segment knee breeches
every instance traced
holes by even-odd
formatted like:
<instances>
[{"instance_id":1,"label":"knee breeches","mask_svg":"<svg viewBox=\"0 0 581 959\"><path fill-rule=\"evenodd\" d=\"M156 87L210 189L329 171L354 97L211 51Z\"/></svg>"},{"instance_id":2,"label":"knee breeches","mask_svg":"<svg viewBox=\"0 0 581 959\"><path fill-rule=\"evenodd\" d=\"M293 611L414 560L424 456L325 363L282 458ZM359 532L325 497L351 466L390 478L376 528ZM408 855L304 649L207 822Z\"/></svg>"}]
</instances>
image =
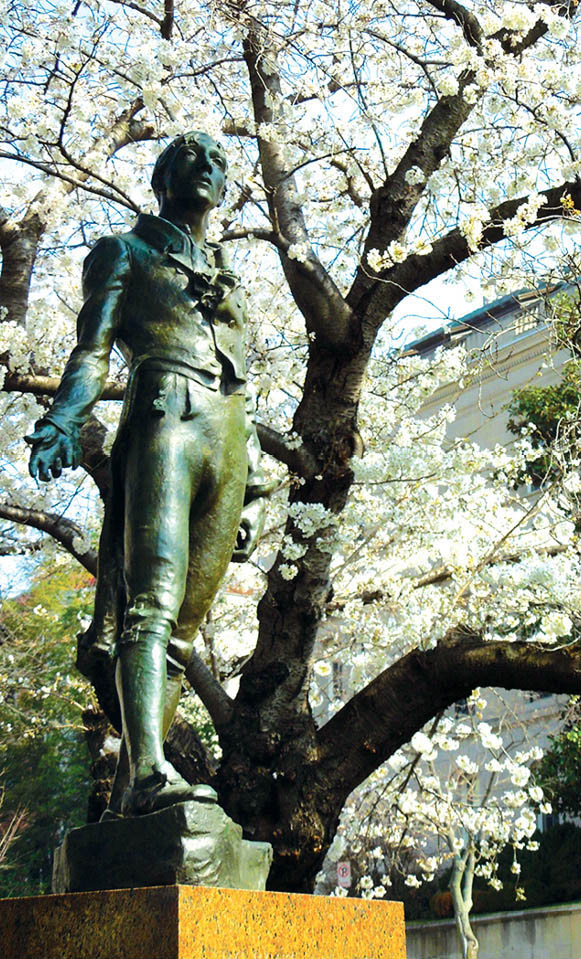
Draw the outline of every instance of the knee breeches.
<instances>
[{"instance_id":1,"label":"knee breeches","mask_svg":"<svg viewBox=\"0 0 581 959\"><path fill-rule=\"evenodd\" d=\"M244 498L247 470L244 397L238 394L229 396L207 388L179 373L150 369L140 371L125 429L123 473L124 493L124 572L127 601L120 644L138 642L142 636L154 634L168 644L168 668L173 672L186 669L196 632L226 571L235 543Z\"/></svg>"}]
</instances>

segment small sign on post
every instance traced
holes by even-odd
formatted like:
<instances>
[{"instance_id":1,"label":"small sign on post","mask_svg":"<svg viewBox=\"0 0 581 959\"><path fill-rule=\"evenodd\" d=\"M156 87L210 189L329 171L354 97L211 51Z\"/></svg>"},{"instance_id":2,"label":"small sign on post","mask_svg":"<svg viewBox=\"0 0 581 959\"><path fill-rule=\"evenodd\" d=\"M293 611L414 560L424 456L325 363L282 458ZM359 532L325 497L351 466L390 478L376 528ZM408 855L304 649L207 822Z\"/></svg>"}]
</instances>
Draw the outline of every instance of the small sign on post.
<instances>
[{"instance_id":1,"label":"small sign on post","mask_svg":"<svg viewBox=\"0 0 581 959\"><path fill-rule=\"evenodd\" d=\"M337 862L337 882L340 887L347 889L349 889L351 885L351 865L349 861Z\"/></svg>"}]
</instances>

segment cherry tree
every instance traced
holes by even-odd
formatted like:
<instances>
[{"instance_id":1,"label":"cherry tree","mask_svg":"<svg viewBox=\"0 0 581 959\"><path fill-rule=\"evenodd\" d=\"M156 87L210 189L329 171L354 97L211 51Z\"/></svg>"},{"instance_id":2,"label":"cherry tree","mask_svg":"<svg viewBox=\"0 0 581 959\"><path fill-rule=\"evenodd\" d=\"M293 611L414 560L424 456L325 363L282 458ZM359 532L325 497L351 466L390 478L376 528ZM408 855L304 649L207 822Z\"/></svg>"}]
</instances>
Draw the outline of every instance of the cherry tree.
<instances>
[{"instance_id":1,"label":"cherry tree","mask_svg":"<svg viewBox=\"0 0 581 959\"><path fill-rule=\"evenodd\" d=\"M223 140L229 157L229 193L214 222L214 236L227 244L248 291L250 363L266 466L279 481L260 558L248 568L231 573L186 674L213 721L222 754L217 765L207 757L188 722L179 723L167 743L174 763L192 780L212 780L226 809L250 837L272 841L275 851L271 888L310 891L348 796L433 717L478 685L575 692L581 688L576 630L581 603L574 529L567 517L567 489L559 475L532 505L510 485L533 454L524 436L513 453L444 442L452 407L426 421L420 405L442 381L464 382L471 370L459 353L439 356L433 363L393 354L393 311L413 313L427 283L452 274L458 283L480 275L488 297L562 274L574 244L581 203L577 134L579 41L576 3L416 0L345 6L337 0L302 3L93 0L75 2L22 0L2 9L2 164L6 197L0 220L4 440L3 551L26 552L37 544L35 529L94 572L98 498L108 495L107 457L123 392L124 366L115 358L102 400L83 432L83 473L37 489L26 475L23 436L53 393L74 336L82 258L97 237L129 228L139 210L153 209L148 180L159 141L188 129L203 129ZM333 692L323 717L324 678L335 662L349 663L349 700ZM114 725L119 718L110 668L92 678L99 700Z\"/></svg>"},{"instance_id":2,"label":"cherry tree","mask_svg":"<svg viewBox=\"0 0 581 959\"><path fill-rule=\"evenodd\" d=\"M495 891L504 886L498 874L498 856L507 844L513 851L511 872L515 880L515 900L526 901L526 888L520 880L519 851L536 851L537 811L552 812L540 786L534 782L529 765L542 757L542 749L527 742L527 733L511 710L501 703L496 732L483 718L487 702L476 689L456 716L437 717L427 732L419 731L354 793L344 810L334 846L361 855L363 848L367 869L357 882L363 898L383 898L388 895L395 874L403 871L406 885L415 889L432 880L443 867L448 869L452 905L463 959L478 959L479 942L470 921L475 876L483 877ZM410 870L410 850L414 853Z\"/></svg>"}]
</instances>

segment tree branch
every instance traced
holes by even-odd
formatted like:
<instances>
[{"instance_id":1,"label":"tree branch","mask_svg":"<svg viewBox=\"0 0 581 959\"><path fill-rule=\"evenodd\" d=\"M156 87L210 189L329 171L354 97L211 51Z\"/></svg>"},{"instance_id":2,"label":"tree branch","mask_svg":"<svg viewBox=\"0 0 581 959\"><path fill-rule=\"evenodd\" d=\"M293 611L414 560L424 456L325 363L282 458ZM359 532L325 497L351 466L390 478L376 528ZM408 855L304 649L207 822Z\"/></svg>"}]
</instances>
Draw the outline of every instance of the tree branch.
<instances>
[{"instance_id":1,"label":"tree branch","mask_svg":"<svg viewBox=\"0 0 581 959\"><path fill-rule=\"evenodd\" d=\"M294 473L305 478L312 478L317 474L319 467L316 460L303 444L299 449L288 446L284 435L263 424L257 423L257 431L262 450L284 464Z\"/></svg>"},{"instance_id":2,"label":"tree branch","mask_svg":"<svg viewBox=\"0 0 581 959\"><path fill-rule=\"evenodd\" d=\"M27 393L38 396L55 396L61 380L57 377L32 374L20 374L8 372L1 390L8 392L16 392ZM112 381L107 381L100 400L123 400L126 385Z\"/></svg>"},{"instance_id":3,"label":"tree branch","mask_svg":"<svg viewBox=\"0 0 581 959\"><path fill-rule=\"evenodd\" d=\"M94 481L99 491L102 501L106 500L109 492L111 480L110 469L110 456L104 452L104 445L108 430L95 415L91 414L88 420L81 429L80 437L82 449L82 457L80 465Z\"/></svg>"},{"instance_id":4,"label":"tree branch","mask_svg":"<svg viewBox=\"0 0 581 959\"><path fill-rule=\"evenodd\" d=\"M396 305L410 293L453 268L474 254L461 230L455 229L435 242L431 252L425 256L411 255L403 262L383 272L379 277L373 292L368 296L366 317L372 325L380 324ZM569 194L577 210L581 208L581 181L564 182L558 186L540 193L547 201L545 205L541 206L534 221L528 225L527 230L565 215L561 199ZM490 223L484 228L478 250L483 250L505 239L503 222L514 217L519 207L528 201L528 195L503 202L490 212Z\"/></svg>"},{"instance_id":5,"label":"tree branch","mask_svg":"<svg viewBox=\"0 0 581 959\"><path fill-rule=\"evenodd\" d=\"M48 175L62 180L72 188L78 188L112 202L120 204L137 213L141 212L139 206L124 197L121 190L118 194L101 188L87 184L88 174L84 172L80 172L78 177L73 177L51 164L38 161L24 155L0 150L0 158L25 164L41 171ZM111 183L111 190L116 191L115 185Z\"/></svg>"},{"instance_id":6,"label":"tree branch","mask_svg":"<svg viewBox=\"0 0 581 959\"><path fill-rule=\"evenodd\" d=\"M155 23L161 28L162 26L162 21L150 11L132 0L112 0L112 2L118 5L132 9L138 12Z\"/></svg>"},{"instance_id":7,"label":"tree branch","mask_svg":"<svg viewBox=\"0 0 581 959\"><path fill-rule=\"evenodd\" d=\"M453 139L476 105L467 101L463 95L465 89L474 79L473 72L465 72L459 82L459 92L454 95L441 97L424 120L417 138L411 143L394 171L372 195L370 205L371 221L362 256L362 263L366 265L368 252L373 249L385 250L390 243L402 235L410 222L412 215L426 188L426 182L449 152ZM360 266L347 298L349 305L360 314L366 312L369 298L372 294L373 280L364 266ZM421 170L423 178L420 183L408 184L406 177L412 167Z\"/></svg>"},{"instance_id":8,"label":"tree branch","mask_svg":"<svg viewBox=\"0 0 581 959\"><path fill-rule=\"evenodd\" d=\"M258 144L270 215L275 234L280 234L289 245L298 244L305 248L305 263L290 257L279 247L282 268L294 298L306 321L307 328L332 348L339 348L349 340L351 333L351 313L344 299L312 249L302 209L299 202L295 178L287 167L280 144L260 135L261 125L271 125L276 119L276 113L270 104L281 99L280 80L270 61L266 70L257 27L244 42L244 55L250 78L254 113L258 131Z\"/></svg>"},{"instance_id":9,"label":"tree branch","mask_svg":"<svg viewBox=\"0 0 581 959\"><path fill-rule=\"evenodd\" d=\"M506 688L561 693L581 693L581 648L579 644L554 650L531 643L485 642L478 632L459 626L450 630L436 648L428 651L415 650L388 668L346 704L317 734L322 775L328 778L328 788L346 796L438 712L469 695L475 686Z\"/></svg>"},{"instance_id":10,"label":"tree branch","mask_svg":"<svg viewBox=\"0 0 581 959\"><path fill-rule=\"evenodd\" d=\"M441 97L425 118L417 138L408 147L394 171L372 195L370 204L371 220L360 267L347 297L348 304L359 314L369 314L369 302L373 295L373 279L365 265L369 251L373 249L384 251L392 241L402 236L409 224L418 203L425 192L427 180L449 153L454 137L476 105L478 97L470 104L464 97L464 91L476 78L473 70L463 72L458 81L459 89L455 95ZM472 38L467 41L477 46L483 35L477 19L456 0L434 0L432 5L460 24L465 34ZM535 44L548 28L540 19L522 40L512 30L501 30L492 38L498 41L507 55L516 56ZM411 168L418 168L423 174L423 182L410 184L406 178ZM563 5L562 10L572 17L577 7L577 2Z\"/></svg>"},{"instance_id":11,"label":"tree branch","mask_svg":"<svg viewBox=\"0 0 581 959\"><path fill-rule=\"evenodd\" d=\"M2 252L2 267L0 277L0 304L7 312L5 318L22 326L25 324L32 273L37 256L39 241L45 228L37 214L27 215L17 224L4 211L0 217L0 248Z\"/></svg>"},{"instance_id":12,"label":"tree branch","mask_svg":"<svg viewBox=\"0 0 581 959\"><path fill-rule=\"evenodd\" d=\"M355 178L349 171L348 165L343 161L337 158L333 158L329 164L341 172L345 178L347 190L346 191L352 201L359 209L363 209L366 205L366 199L359 191L357 187ZM370 185L373 188L372 182Z\"/></svg>"},{"instance_id":13,"label":"tree branch","mask_svg":"<svg viewBox=\"0 0 581 959\"><path fill-rule=\"evenodd\" d=\"M513 30L502 29L492 36L492 39L499 41L505 53L511 54L516 56L531 46L547 33L549 26L540 18L523 38L519 39ZM556 12L563 17L574 18L578 8L578 0L569 0L561 4ZM540 4L551 7L555 6L553 0L540 0Z\"/></svg>"},{"instance_id":14,"label":"tree branch","mask_svg":"<svg viewBox=\"0 0 581 959\"><path fill-rule=\"evenodd\" d=\"M193 651L186 670L186 678L206 708L217 729L228 724L232 715L233 701L197 653Z\"/></svg>"},{"instance_id":15,"label":"tree branch","mask_svg":"<svg viewBox=\"0 0 581 959\"><path fill-rule=\"evenodd\" d=\"M414 583L413 588L418 589L423 588L429 585L438 585L451 579L454 571L449 567L443 566L424 576L419 579ZM518 553L511 553L509 554L503 554L489 558L485 564L487 566L494 566L503 563L515 564L521 562L523 555ZM560 544L554 546L539 548L534 555L555 556L566 551L569 547L566 545Z\"/></svg>"},{"instance_id":16,"label":"tree branch","mask_svg":"<svg viewBox=\"0 0 581 959\"><path fill-rule=\"evenodd\" d=\"M215 775L215 765L208 751L195 730L183 717L178 709L164 745L164 752L167 758L187 781L192 784L201 783L207 784L213 782Z\"/></svg>"},{"instance_id":17,"label":"tree branch","mask_svg":"<svg viewBox=\"0 0 581 959\"><path fill-rule=\"evenodd\" d=\"M161 34L164 39L171 40L174 22L174 4L173 0L164 0L164 17L161 26Z\"/></svg>"},{"instance_id":18,"label":"tree branch","mask_svg":"<svg viewBox=\"0 0 581 959\"><path fill-rule=\"evenodd\" d=\"M221 240L225 242L241 239L258 239L266 241L272 244L282 253L286 254L291 244L284 237L273 230L262 229L258 228L248 228L228 231L222 235Z\"/></svg>"},{"instance_id":19,"label":"tree branch","mask_svg":"<svg viewBox=\"0 0 581 959\"><path fill-rule=\"evenodd\" d=\"M461 28L468 44L479 49L483 38L483 31L477 17L460 3L455 0L429 0L430 5L440 11L449 19L457 23Z\"/></svg>"},{"instance_id":20,"label":"tree branch","mask_svg":"<svg viewBox=\"0 0 581 959\"><path fill-rule=\"evenodd\" d=\"M62 545L88 572L95 576L97 572L97 554L95 550L85 546L85 537L82 529L69 520L57 514L35 510L13 504L0 503L0 518L45 532Z\"/></svg>"},{"instance_id":21,"label":"tree branch","mask_svg":"<svg viewBox=\"0 0 581 959\"><path fill-rule=\"evenodd\" d=\"M357 594L342 598L334 599L326 604L327 615L343 611L347 603L359 599L363 605L367 605L389 600L389 593L381 589L366 589ZM438 585L450 581L454 573L453 568L446 566L440 566L416 580L411 587L415 590L434 585ZM522 560L523 554L515 553L503 554L490 558L486 564L488 566L494 566L502 563L515 564ZM565 552L570 546L560 544L536 549L536 555L555 556Z\"/></svg>"},{"instance_id":22,"label":"tree branch","mask_svg":"<svg viewBox=\"0 0 581 959\"><path fill-rule=\"evenodd\" d=\"M25 325L31 279L41 237L44 231L44 224L37 214L27 214L19 223L12 220L4 211L0 216L0 248L2 252L2 272L0 276L0 305L8 310L6 319ZM156 134L153 126L134 119L144 106L143 100L140 95L117 117L110 130L100 141L107 155L112 156L124 146L130 143L153 138ZM52 176L57 176L68 185L64 188L70 192L76 188L82 188L116 202L126 203L123 198L98 188L85 185L91 172L78 172L78 176L74 178L56 170L48 164L42 164L32 159L5 152L4 157L27 163ZM130 208L139 211L137 207L129 202Z\"/></svg>"}]
</instances>

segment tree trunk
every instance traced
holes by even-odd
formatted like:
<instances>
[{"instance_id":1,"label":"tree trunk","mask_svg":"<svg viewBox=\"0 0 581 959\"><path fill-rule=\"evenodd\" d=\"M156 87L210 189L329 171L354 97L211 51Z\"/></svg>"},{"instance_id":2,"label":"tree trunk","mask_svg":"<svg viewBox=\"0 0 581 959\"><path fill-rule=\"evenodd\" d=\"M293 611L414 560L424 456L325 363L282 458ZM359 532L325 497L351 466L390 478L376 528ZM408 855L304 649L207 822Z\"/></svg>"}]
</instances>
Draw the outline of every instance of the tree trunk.
<instances>
[{"instance_id":1,"label":"tree trunk","mask_svg":"<svg viewBox=\"0 0 581 959\"><path fill-rule=\"evenodd\" d=\"M449 887L451 894L458 937L462 952L462 959L478 959L479 943L472 929L470 921L470 911L473 905L472 896L472 887L474 874L475 860L474 854L472 850L466 857L455 856Z\"/></svg>"},{"instance_id":2,"label":"tree trunk","mask_svg":"<svg viewBox=\"0 0 581 959\"><path fill-rule=\"evenodd\" d=\"M116 766L120 739L103 712L93 707L89 707L83 711L82 718L85 738L91 759L90 773L91 777L91 789L88 800L87 823L98 822L108 803Z\"/></svg>"},{"instance_id":3,"label":"tree trunk","mask_svg":"<svg viewBox=\"0 0 581 959\"><path fill-rule=\"evenodd\" d=\"M244 827L248 837L275 841L276 855L269 882L271 889L311 892L325 852L333 837L344 798L333 791L319 764L317 730L309 707L310 664L319 626L331 593L330 575L332 523L307 536L292 512L315 503L324 507L328 518L336 517L343 510L353 478L350 462L359 441L356 425L357 405L366 358L360 353L345 356L319 346L312 349L303 399L293 421L307 451L317 460L319 473L290 488L290 514L284 533L306 548L303 557L295 563L299 571L291 581L281 576L280 567L287 559L280 553L269 574L268 587L258 607L259 635L255 652L244 668L231 722L218 731L224 756L218 775L220 796L229 814Z\"/></svg>"},{"instance_id":4,"label":"tree trunk","mask_svg":"<svg viewBox=\"0 0 581 959\"><path fill-rule=\"evenodd\" d=\"M7 320L25 326L31 279L38 250L38 243L45 227L36 214L26 218L17 224L10 223L8 219L0 220L0 244L2 251L2 267L0 275L0 320Z\"/></svg>"}]
</instances>

